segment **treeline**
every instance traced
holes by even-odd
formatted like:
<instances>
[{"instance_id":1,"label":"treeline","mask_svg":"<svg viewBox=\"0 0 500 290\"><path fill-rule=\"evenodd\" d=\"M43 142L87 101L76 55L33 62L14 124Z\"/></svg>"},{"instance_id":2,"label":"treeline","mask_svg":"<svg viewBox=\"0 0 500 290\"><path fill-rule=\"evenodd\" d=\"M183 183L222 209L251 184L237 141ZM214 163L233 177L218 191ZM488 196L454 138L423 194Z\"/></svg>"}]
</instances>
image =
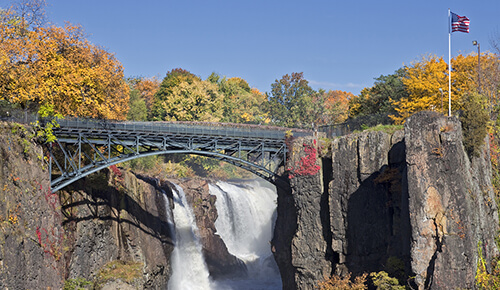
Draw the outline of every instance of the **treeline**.
<instances>
[{"instance_id":1,"label":"treeline","mask_svg":"<svg viewBox=\"0 0 500 290\"><path fill-rule=\"evenodd\" d=\"M294 73L284 76L271 85L271 93L264 94L255 88L251 88L245 80L237 77L229 78L213 73L205 80L181 68L177 68L168 72L162 82L156 78L132 78L127 80L131 87L130 102L130 109L127 116L128 120L157 121L201 121L258 124L269 124L289 127L304 128L310 128L318 125L341 122L347 118L348 100L354 96L350 93L341 91L315 91L309 86L302 73Z\"/></svg>"},{"instance_id":2,"label":"treeline","mask_svg":"<svg viewBox=\"0 0 500 290\"><path fill-rule=\"evenodd\" d=\"M348 119L377 114L389 116L394 123L403 123L408 116L420 110L434 110L444 114L448 112L448 67L443 58L429 55L399 69L392 74L376 78L373 86L362 90L359 95L337 90L314 90L301 72L294 72L283 76L270 85L270 91L265 93L253 88L242 78L221 76L213 72L206 80L182 68L171 69L163 79L138 77L124 78L122 64L110 53L98 46L92 44L86 39L81 27L69 24L64 27L44 24L44 0L25 0L15 7L0 12L0 100L2 107L9 106L49 114L122 120L167 121L201 121L264 124L301 128L315 128L322 125L341 123ZM478 54L460 55L452 59L452 110L457 113L479 107L481 111L468 114L477 117L485 111L490 119L495 120L499 110L498 101L500 78L498 54L482 53L479 67Z\"/></svg>"}]
</instances>

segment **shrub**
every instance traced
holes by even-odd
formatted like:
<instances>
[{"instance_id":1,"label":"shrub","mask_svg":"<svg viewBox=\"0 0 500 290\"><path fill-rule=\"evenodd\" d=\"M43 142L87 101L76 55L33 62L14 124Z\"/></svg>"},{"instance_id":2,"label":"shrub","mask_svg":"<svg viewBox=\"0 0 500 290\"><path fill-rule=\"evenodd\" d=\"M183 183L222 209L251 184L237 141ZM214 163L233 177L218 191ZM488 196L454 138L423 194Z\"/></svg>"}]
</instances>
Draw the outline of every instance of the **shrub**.
<instances>
[{"instance_id":1,"label":"shrub","mask_svg":"<svg viewBox=\"0 0 500 290\"><path fill-rule=\"evenodd\" d=\"M462 122L463 136L463 141L465 149L469 157L470 158L479 156L480 148L484 144L484 139L487 133L487 126L489 119L489 114L485 107L486 102L484 96L475 93L464 96L463 112L460 117L460 121Z\"/></svg>"},{"instance_id":2,"label":"shrub","mask_svg":"<svg viewBox=\"0 0 500 290\"><path fill-rule=\"evenodd\" d=\"M322 290L348 290L346 289L358 290L367 289L367 286L365 285L366 281L367 273L357 277L356 276L352 282L351 277L351 273L343 277L337 275L333 275L330 277L325 277L324 280L319 282L316 288Z\"/></svg>"},{"instance_id":3,"label":"shrub","mask_svg":"<svg viewBox=\"0 0 500 290\"><path fill-rule=\"evenodd\" d=\"M92 284L93 283L83 278L79 278L81 277L74 279L69 279L65 281L63 288L63 290L74 290L91 289Z\"/></svg>"},{"instance_id":4,"label":"shrub","mask_svg":"<svg viewBox=\"0 0 500 290\"><path fill-rule=\"evenodd\" d=\"M379 273L374 272L370 273L370 277L371 281L376 288L378 290L403 290L406 288L403 286L399 285L399 281L395 278L389 277L388 273L387 273L383 271L377 272Z\"/></svg>"}]
</instances>

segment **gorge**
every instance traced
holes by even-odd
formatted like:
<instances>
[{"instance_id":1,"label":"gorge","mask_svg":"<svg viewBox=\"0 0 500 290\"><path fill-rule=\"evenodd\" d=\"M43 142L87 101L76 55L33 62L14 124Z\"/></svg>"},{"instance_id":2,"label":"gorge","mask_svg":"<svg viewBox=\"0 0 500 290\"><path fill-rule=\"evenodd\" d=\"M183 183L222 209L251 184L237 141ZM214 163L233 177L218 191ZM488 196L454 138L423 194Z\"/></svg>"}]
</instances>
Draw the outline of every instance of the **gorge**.
<instances>
[{"instance_id":1,"label":"gorge","mask_svg":"<svg viewBox=\"0 0 500 290\"><path fill-rule=\"evenodd\" d=\"M57 193L51 193L41 147L26 143L26 132L12 124L2 123L0 173L3 188L0 207L1 225L0 242L0 286L11 288L63 287L64 283L91 281L96 288L176 289L169 283L176 283L175 246L179 239L179 210L189 203L198 229L181 230L185 233L197 232L207 272L195 276L209 284L224 280L229 290L235 277L248 277L268 283L263 289L313 289L319 281L333 274L343 275L385 271L419 289L474 288L478 260L482 257L488 264L498 253L495 239L498 235L498 215L492 183L488 146L484 147L480 156L470 160L463 149L460 123L453 117L449 118L432 112L421 112L408 119L403 130L391 135L383 132L362 132L327 141L313 138L297 138L291 143L289 188L277 187L275 193L268 186L249 181L243 183L221 182L199 179L179 180L144 176L115 167L87 177ZM246 213L237 202L250 206L266 212ZM282 279L273 275L274 259ZM238 228L238 221L251 221ZM258 239L260 244L243 242ZM255 269L266 269L264 276Z\"/></svg>"}]
</instances>

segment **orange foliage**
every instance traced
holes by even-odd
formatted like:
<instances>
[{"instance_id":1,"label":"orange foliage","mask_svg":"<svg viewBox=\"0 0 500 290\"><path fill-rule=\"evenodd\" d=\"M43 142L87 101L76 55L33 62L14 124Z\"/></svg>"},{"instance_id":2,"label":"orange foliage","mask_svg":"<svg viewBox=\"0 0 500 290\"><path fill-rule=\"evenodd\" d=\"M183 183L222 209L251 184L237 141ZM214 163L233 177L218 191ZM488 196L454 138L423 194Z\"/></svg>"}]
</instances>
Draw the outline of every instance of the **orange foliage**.
<instances>
[{"instance_id":1,"label":"orange foliage","mask_svg":"<svg viewBox=\"0 0 500 290\"><path fill-rule=\"evenodd\" d=\"M68 24L63 28L54 26L26 31L21 35L15 24L1 22L0 27L0 98L19 104L24 107L36 107L49 104L53 105L55 113L59 113L65 116L83 116L97 118L124 119L128 110L128 87L123 78L123 68L114 55L100 48L89 43L84 37L81 27Z\"/></svg>"},{"instance_id":2,"label":"orange foliage","mask_svg":"<svg viewBox=\"0 0 500 290\"><path fill-rule=\"evenodd\" d=\"M348 117L349 104L349 100L354 96L352 93L338 90L330 90L327 94L325 101L325 107L327 111L327 115L329 118L331 123L340 123L345 121Z\"/></svg>"},{"instance_id":3,"label":"orange foliage","mask_svg":"<svg viewBox=\"0 0 500 290\"><path fill-rule=\"evenodd\" d=\"M144 78L139 81L134 87L136 89L140 92L141 96L145 101L147 109L150 110L152 105L154 101L154 97L157 92L159 89L161 82L158 78L154 77L150 78Z\"/></svg>"}]
</instances>

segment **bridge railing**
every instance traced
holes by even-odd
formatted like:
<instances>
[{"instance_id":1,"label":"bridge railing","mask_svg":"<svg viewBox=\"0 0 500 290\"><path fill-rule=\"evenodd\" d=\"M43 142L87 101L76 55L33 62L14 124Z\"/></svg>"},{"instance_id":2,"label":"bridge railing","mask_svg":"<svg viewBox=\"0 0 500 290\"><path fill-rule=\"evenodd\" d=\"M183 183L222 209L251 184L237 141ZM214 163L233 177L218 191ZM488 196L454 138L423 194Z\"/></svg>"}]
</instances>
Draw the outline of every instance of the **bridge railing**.
<instances>
[{"instance_id":1,"label":"bridge railing","mask_svg":"<svg viewBox=\"0 0 500 290\"><path fill-rule=\"evenodd\" d=\"M69 128L91 130L106 130L130 132L175 134L205 136L217 136L247 138L271 139L284 140L286 131L291 129L279 127L270 127L254 125L219 123L183 122L133 122L129 121L123 122L111 122L102 120L82 119L58 119L57 121L62 128ZM312 131L302 130L298 130L292 129L293 136L299 137L312 135Z\"/></svg>"}]
</instances>

